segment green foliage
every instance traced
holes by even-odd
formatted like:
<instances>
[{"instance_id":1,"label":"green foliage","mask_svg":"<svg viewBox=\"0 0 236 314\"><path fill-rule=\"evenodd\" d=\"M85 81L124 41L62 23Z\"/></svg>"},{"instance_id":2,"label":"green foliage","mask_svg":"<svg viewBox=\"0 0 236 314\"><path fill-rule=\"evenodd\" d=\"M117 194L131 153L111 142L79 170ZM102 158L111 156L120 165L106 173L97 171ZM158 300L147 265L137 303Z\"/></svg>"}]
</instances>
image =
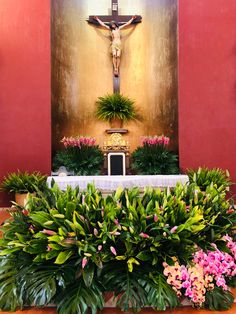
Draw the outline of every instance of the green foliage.
<instances>
[{"instance_id":1,"label":"green foliage","mask_svg":"<svg viewBox=\"0 0 236 314\"><path fill-rule=\"evenodd\" d=\"M152 281L148 283L144 282L146 281L141 280L145 285L145 289L147 293L147 299L148 303L147 304L151 306L153 309L158 310L166 310L167 307L174 308L178 306L180 302L179 301L177 296L173 289L167 284L166 280L163 275L153 273L155 274L150 277L152 277Z\"/></svg>"},{"instance_id":2,"label":"green foliage","mask_svg":"<svg viewBox=\"0 0 236 314\"><path fill-rule=\"evenodd\" d=\"M163 262L170 263L175 256L181 264L192 264L192 253L200 249L210 249L212 241L221 249L227 251L226 243L221 239L224 234L232 235L232 229L236 221L235 211L228 211L230 204L226 197L226 192L222 187L212 183L203 190L194 182L188 185L179 184L173 189L167 188L163 190L146 188L142 195L138 188L128 189L119 188L113 195L105 197L91 185L83 192L69 188L62 192L56 185L30 198L26 205L27 211L23 213L22 211L12 213L12 217L2 227L3 237L0 241L0 308L10 310L23 307L23 304L33 304L40 307L50 303L56 304L59 313L84 314L90 309L94 313L103 308L103 292L114 291L117 306L127 312L131 306L133 313L147 305L157 310L164 310L168 307L175 307L179 304L177 296L163 275ZM219 290L207 293L206 307L217 308L215 297ZM220 292L222 296L222 307L228 306L232 300L228 294Z\"/></svg>"},{"instance_id":3,"label":"green foliage","mask_svg":"<svg viewBox=\"0 0 236 314\"><path fill-rule=\"evenodd\" d=\"M0 257L0 309L4 311L14 311L18 309L23 307L23 301L20 295L20 288L17 281L18 273L18 269L16 268L17 262L17 257L13 255L12 256L6 257Z\"/></svg>"},{"instance_id":4,"label":"green foliage","mask_svg":"<svg viewBox=\"0 0 236 314\"><path fill-rule=\"evenodd\" d=\"M139 147L132 153L131 158L132 163L131 168L138 174L146 175L169 174L175 174L179 173L178 162L178 156L168 151L164 145L149 145L145 144L141 147Z\"/></svg>"},{"instance_id":5,"label":"green foliage","mask_svg":"<svg viewBox=\"0 0 236 314\"><path fill-rule=\"evenodd\" d=\"M177 296L170 286L167 283L163 275L154 272L150 275L147 269L143 268L136 271L129 272L125 263L118 262L116 267L110 264L104 267L102 272L104 285L108 291L114 291L114 296L116 299L116 304L122 311L127 312L131 308L133 312L139 312L144 306L149 306L156 310L164 310L168 307L175 308L179 303Z\"/></svg>"},{"instance_id":6,"label":"green foliage","mask_svg":"<svg viewBox=\"0 0 236 314\"><path fill-rule=\"evenodd\" d=\"M201 189L203 191L212 183L218 187L223 187L223 188L228 190L230 183L230 179L229 172L218 168L216 168L210 169L205 167L203 168L199 168L198 170L190 169L189 169L187 173L189 177L189 182L192 183L196 183Z\"/></svg>"},{"instance_id":7,"label":"green foliage","mask_svg":"<svg viewBox=\"0 0 236 314\"><path fill-rule=\"evenodd\" d=\"M97 110L96 114L99 119L107 121L111 121L113 119L119 119L125 121L132 120L137 118L137 116L134 105L134 101L130 100L129 98L122 95L118 93L113 93L115 94L109 94L103 97L99 97L96 103L97 105Z\"/></svg>"},{"instance_id":8,"label":"green foliage","mask_svg":"<svg viewBox=\"0 0 236 314\"><path fill-rule=\"evenodd\" d=\"M21 290L24 302L36 306L40 307L45 306L51 302L52 302L54 295L56 294L57 284L58 269L50 265L41 266L37 265L38 266L32 265L30 268L30 266L21 271L21 275L20 282L22 283Z\"/></svg>"},{"instance_id":9,"label":"green foliage","mask_svg":"<svg viewBox=\"0 0 236 314\"><path fill-rule=\"evenodd\" d=\"M18 172L9 173L6 177L5 176L1 185L1 189L2 189L8 192L21 193L32 193L38 190L44 191L46 187L46 176L43 175L38 172L28 173L30 172L22 172L18 171Z\"/></svg>"},{"instance_id":10,"label":"green foliage","mask_svg":"<svg viewBox=\"0 0 236 314\"><path fill-rule=\"evenodd\" d=\"M148 303L147 298L147 294L143 285L138 282L142 279L146 283L147 274L141 271L139 272L128 272L126 263L121 263L117 262L118 265L114 268L111 264L104 267L103 272L103 283L106 288L111 291L114 291L114 296L116 299L116 305L121 308L122 311L129 311L130 306L132 308L133 312L137 312Z\"/></svg>"},{"instance_id":11,"label":"green foliage","mask_svg":"<svg viewBox=\"0 0 236 314\"><path fill-rule=\"evenodd\" d=\"M55 156L53 161L53 165L54 169L58 169L62 165L66 167L68 171L73 171L77 175L96 175L100 174L101 169L103 161L103 155L101 151L98 146L93 146L81 145L81 147L67 147L62 150L57 152Z\"/></svg>"},{"instance_id":12,"label":"green foliage","mask_svg":"<svg viewBox=\"0 0 236 314\"><path fill-rule=\"evenodd\" d=\"M212 291L208 291L206 294L206 297L205 306L211 310L216 311L221 311L229 310L231 306L231 305L234 301L234 297L230 291L226 291L219 287L215 287Z\"/></svg>"},{"instance_id":13,"label":"green foliage","mask_svg":"<svg viewBox=\"0 0 236 314\"><path fill-rule=\"evenodd\" d=\"M89 309L91 310L92 314L96 314L98 310L102 310L104 306L104 301L101 288L98 284L94 283L88 288L85 284L83 280L79 279L73 284L67 287L66 294L65 291L58 295L58 297L56 301L58 305L58 313L61 314L69 313L80 314L87 314Z\"/></svg>"}]
</instances>

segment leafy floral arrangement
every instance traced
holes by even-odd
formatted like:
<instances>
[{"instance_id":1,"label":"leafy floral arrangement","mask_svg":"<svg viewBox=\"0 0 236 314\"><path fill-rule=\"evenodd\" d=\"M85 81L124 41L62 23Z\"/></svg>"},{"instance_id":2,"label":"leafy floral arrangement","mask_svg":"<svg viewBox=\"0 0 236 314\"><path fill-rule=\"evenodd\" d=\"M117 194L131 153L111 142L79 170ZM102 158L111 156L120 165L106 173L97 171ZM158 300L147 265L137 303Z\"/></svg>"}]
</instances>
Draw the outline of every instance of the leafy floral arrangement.
<instances>
[{"instance_id":1,"label":"leafy floral arrangement","mask_svg":"<svg viewBox=\"0 0 236 314\"><path fill-rule=\"evenodd\" d=\"M201 306L209 297L209 292L213 291L216 289L222 288L224 292L222 299L222 292L219 300L222 308L228 309L228 303L233 301L230 293L228 293L228 287L226 282L226 278L233 278L236 274L236 244L230 236L226 235L222 237L222 241L226 241L226 245L229 249L229 253L220 251L214 243L211 244L214 251L206 251L200 250L193 254L193 264L188 266L182 265L175 259L175 264L171 266L164 262L163 265L165 267L164 271L164 275L168 277L167 281L174 289L179 297L183 295L187 297L197 306ZM215 310L214 306L210 305L209 308Z\"/></svg>"},{"instance_id":2,"label":"leafy floral arrangement","mask_svg":"<svg viewBox=\"0 0 236 314\"><path fill-rule=\"evenodd\" d=\"M30 173L26 171L24 172L20 172L19 170L16 172L9 173L7 176L5 176L1 184L1 189L10 192L18 193L22 194L27 193L32 193L37 191L35 190L39 190L43 191L46 187L46 176L41 174L40 172L36 172Z\"/></svg>"},{"instance_id":3,"label":"leafy floral arrangement","mask_svg":"<svg viewBox=\"0 0 236 314\"><path fill-rule=\"evenodd\" d=\"M0 308L8 312L29 304L39 308L53 302L56 306L59 314L85 314L89 308L94 313L104 307L104 292L113 291L116 303L123 311L128 311L131 307L134 313L147 305L156 310L165 310L167 306L173 308L179 305L181 296L188 297L194 306L211 308L217 310L229 308L233 301L233 295L226 289L235 280L235 241L232 229L236 221L236 211L226 197L227 187L218 186L213 181L202 190L195 182L183 186L179 184L173 189L166 188L165 190L146 188L143 194L136 188L128 190L119 188L112 196L105 197L91 185L83 192L69 188L62 192L56 185L36 197L31 196L24 210L12 213L12 217L2 227L3 237L0 242Z\"/></svg>"},{"instance_id":4,"label":"leafy floral arrangement","mask_svg":"<svg viewBox=\"0 0 236 314\"><path fill-rule=\"evenodd\" d=\"M96 140L95 138L89 137L80 136L78 137L64 137L61 141L66 148L71 147L77 147L81 148L84 145L91 146L95 146Z\"/></svg>"},{"instance_id":5,"label":"leafy floral arrangement","mask_svg":"<svg viewBox=\"0 0 236 314\"><path fill-rule=\"evenodd\" d=\"M116 93L112 94L108 94L103 97L99 97L96 103L97 106L96 115L98 119L106 121L110 121L113 119L119 119L123 121L127 121L136 119L138 116L134 105L134 101L123 95L119 93Z\"/></svg>"},{"instance_id":6,"label":"leafy floral arrangement","mask_svg":"<svg viewBox=\"0 0 236 314\"><path fill-rule=\"evenodd\" d=\"M134 151L131 156L131 167L136 173L145 175L168 174L174 174L179 173L178 162L178 156L168 151L169 138L165 136L149 136L141 138L141 146Z\"/></svg>"},{"instance_id":7,"label":"leafy floral arrangement","mask_svg":"<svg viewBox=\"0 0 236 314\"><path fill-rule=\"evenodd\" d=\"M96 140L91 137L80 136L76 137L65 137L60 141L64 144L64 149L57 152L54 158L53 162L53 166L55 170L61 166L65 166L68 170L75 173L75 175L95 175L100 174L103 161L103 156L102 152L99 147L95 144Z\"/></svg>"},{"instance_id":8,"label":"leafy floral arrangement","mask_svg":"<svg viewBox=\"0 0 236 314\"><path fill-rule=\"evenodd\" d=\"M221 187L220 186L228 191L229 191L230 179L230 175L228 171L229 170L224 170L217 168L210 169L206 167L200 167L200 168L193 170L195 169L190 169L186 172L189 178L189 182L191 183L195 183L204 191L209 185L212 181L217 187Z\"/></svg>"}]
</instances>

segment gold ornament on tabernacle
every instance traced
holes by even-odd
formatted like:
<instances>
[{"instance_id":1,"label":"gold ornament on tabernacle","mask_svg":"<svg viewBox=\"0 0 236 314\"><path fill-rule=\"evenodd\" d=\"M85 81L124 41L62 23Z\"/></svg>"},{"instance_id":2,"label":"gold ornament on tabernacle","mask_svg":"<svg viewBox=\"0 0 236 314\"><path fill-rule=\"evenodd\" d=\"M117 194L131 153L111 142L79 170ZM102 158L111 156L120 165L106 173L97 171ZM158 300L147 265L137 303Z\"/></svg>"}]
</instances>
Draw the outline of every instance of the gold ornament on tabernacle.
<instances>
[{"instance_id":1,"label":"gold ornament on tabernacle","mask_svg":"<svg viewBox=\"0 0 236 314\"><path fill-rule=\"evenodd\" d=\"M114 133L109 137L108 141L104 142L103 149L106 150L122 150L124 151L129 150L129 145L128 141L124 140L121 134L118 133Z\"/></svg>"}]
</instances>

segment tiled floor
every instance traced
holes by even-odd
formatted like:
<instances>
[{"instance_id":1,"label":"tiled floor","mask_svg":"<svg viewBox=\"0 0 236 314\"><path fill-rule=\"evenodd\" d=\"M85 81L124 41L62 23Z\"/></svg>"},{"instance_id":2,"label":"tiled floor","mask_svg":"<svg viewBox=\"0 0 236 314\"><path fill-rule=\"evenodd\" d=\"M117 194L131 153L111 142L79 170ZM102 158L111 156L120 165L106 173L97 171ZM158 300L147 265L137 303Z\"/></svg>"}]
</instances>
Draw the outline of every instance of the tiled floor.
<instances>
[{"instance_id":1,"label":"tiled floor","mask_svg":"<svg viewBox=\"0 0 236 314\"><path fill-rule=\"evenodd\" d=\"M200 310L195 310L191 308L188 307L180 308L177 309L172 312L170 311L169 313L167 312L164 313L168 314L166 313L171 314L211 314L209 313L216 314L236 314L236 304L234 304L232 308L228 311L218 311Z\"/></svg>"},{"instance_id":2,"label":"tiled floor","mask_svg":"<svg viewBox=\"0 0 236 314\"><path fill-rule=\"evenodd\" d=\"M220 312L218 311L197 310L196 310L190 307L186 307L180 308L173 310L160 311L148 310L144 310L138 313L141 314L236 314L236 305L235 303L231 310L227 311ZM121 314L122 312L120 310L107 308L100 313L103 314ZM131 314L131 312L127 313L130 314Z\"/></svg>"},{"instance_id":3,"label":"tiled floor","mask_svg":"<svg viewBox=\"0 0 236 314\"><path fill-rule=\"evenodd\" d=\"M19 314L53 314L57 313L55 309L27 309L23 311L18 311L12 313ZM7 314L7 313L9 314L9 312L0 312L0 314Z\"/></svg>"},{"instance_id":4,"label":"tiled floor","mask_svg":"<svg viewBox=\"0 0 236 314\"><path fill-rule=\"evenodd\" d=\"M235 303L231 310L227 311L219 312L221 311L213 311L199 310L195 310L189 307L177 308L179 309L174 310L158 311L148 310L144 310L138 313L141 314L236 314L236 305ZM55 314L57 313L55 309L50 308L48 309L30 309L22 311L18 311L14 313L16 314ZM101 312L99 313L102 314L119 314L124 313L117 309L107 308ZM8 312L0 312L0 314L5 314ZM125 314L131 314L131 312L129 312Z\"/></svg>"}]
</instances>

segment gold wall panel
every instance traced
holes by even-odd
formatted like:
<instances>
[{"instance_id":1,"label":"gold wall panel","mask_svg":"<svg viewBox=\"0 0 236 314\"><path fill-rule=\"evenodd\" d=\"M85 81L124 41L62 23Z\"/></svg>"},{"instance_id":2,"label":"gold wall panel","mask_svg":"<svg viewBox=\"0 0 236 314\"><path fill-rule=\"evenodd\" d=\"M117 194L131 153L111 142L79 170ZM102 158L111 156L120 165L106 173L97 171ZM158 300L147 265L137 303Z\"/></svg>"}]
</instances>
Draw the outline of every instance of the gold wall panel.
<instances>
[{"instance_id":1,"label":"gold wall panel","mask_svg":"<svg viewBox=\"0 0 236 314\"><path fill-rule=\"evenodd\" d=\"M60 140L63 136L88 135L96 137L98 144L102 146L107 137L105 129L109 128L109 124L98 121L94 115L96 98L113 92L112 71L112 62L109 49L110 45L109 31L87 24L86 19L89 15L105 15L110 14L111 0L51 0L52 14L52 134L53 150L58 149ZM178 148L178 112L177 47L177 0L119 0L119 13L127 15L140 14L143 18L142 23L122 31L123 49L120 72L121 88L121 93L135 100L140 113L143 117L143 122L129 122L124 126L130 131L125 137L129 142L132 150L136 148L142 135L159 135L164 134L171 137L171 146L176 152Z\"/></svg>"}]
</instances>

